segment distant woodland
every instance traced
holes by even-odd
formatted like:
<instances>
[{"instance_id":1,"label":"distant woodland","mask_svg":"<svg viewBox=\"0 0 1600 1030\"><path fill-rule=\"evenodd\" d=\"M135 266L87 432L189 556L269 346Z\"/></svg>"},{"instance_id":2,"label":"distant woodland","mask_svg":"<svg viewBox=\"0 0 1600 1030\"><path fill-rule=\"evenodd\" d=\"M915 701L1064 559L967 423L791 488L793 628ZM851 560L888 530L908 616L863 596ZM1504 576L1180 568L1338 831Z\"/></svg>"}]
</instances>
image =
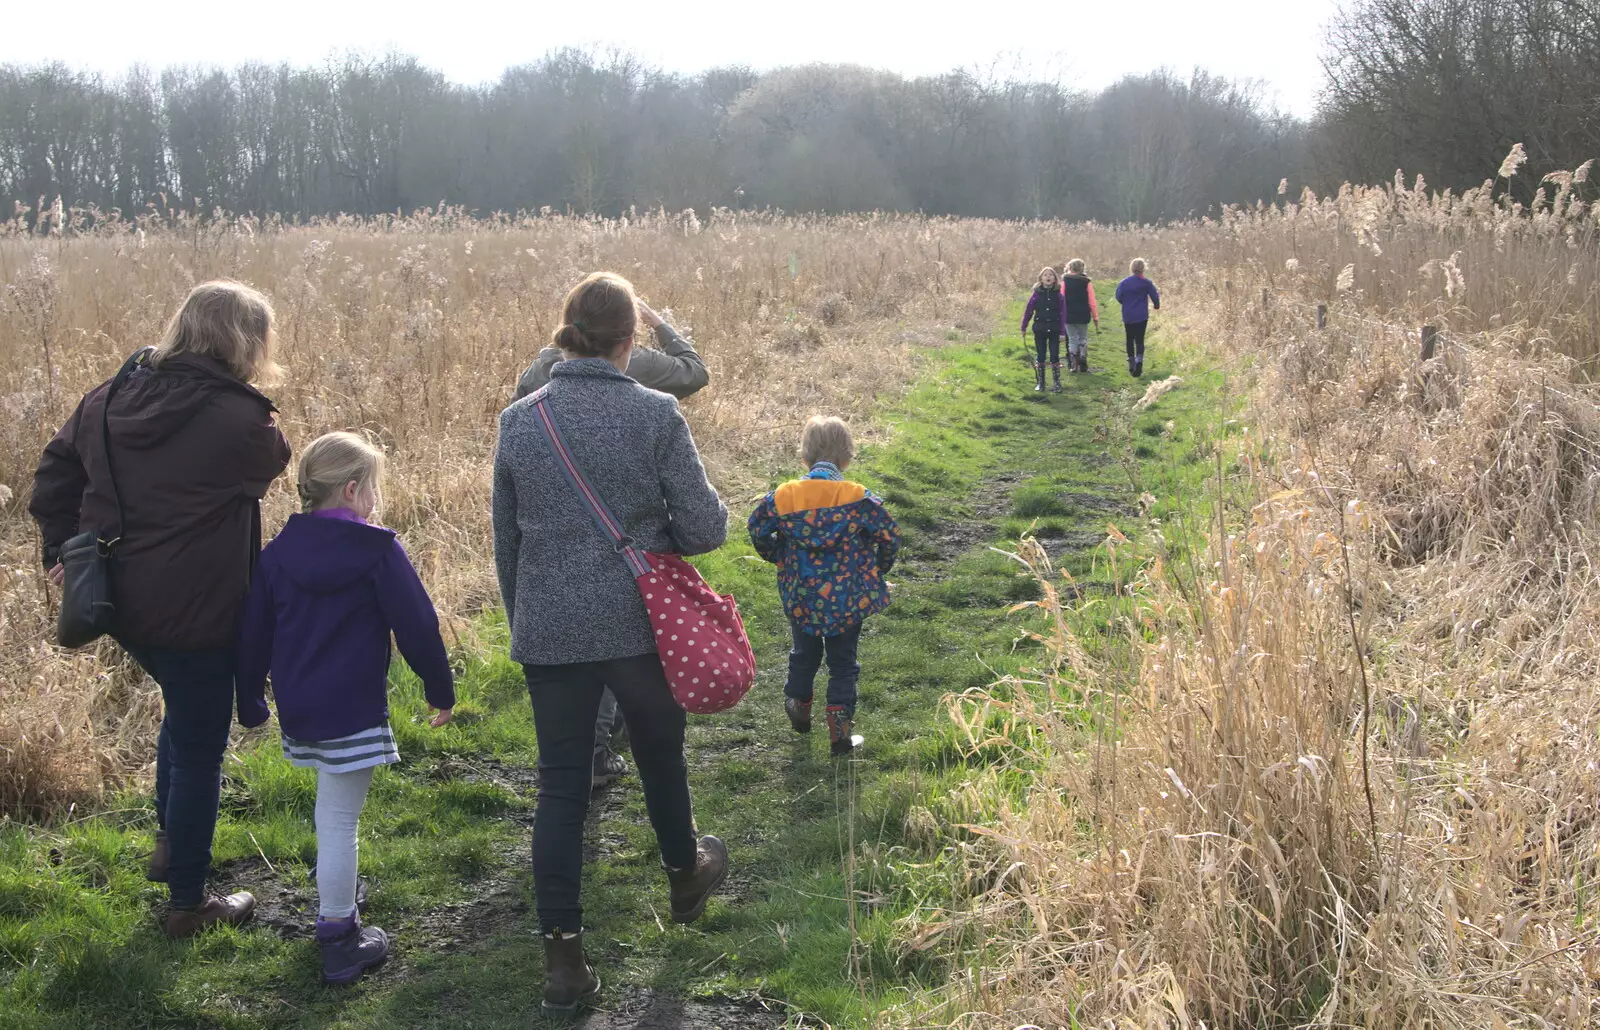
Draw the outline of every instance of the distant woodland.
<instances>
[{"instance_id":1,"label":"distant woodland","mask_svg":"<svg viewBox=\"0 0 1600 1030\"><path fill-rule=\"evenodd\" d=\"M978 216L1145 222L1203 214L1220 204L1275 195L1281 179L1325 191L1344 181L1377 182L1402 169L1436 186L1465 187L1483 182L1514 142L1524 143L1534 176L1600 155L1600 0L1349 0L1330 27L1319 55L1327 78L1315 116L1303 121L1272 109L1261 85L1228 81L1203 72L1134 74L1097 93L963 72L916 79L854 66L799 65L760 73L734 66L686 76L650 67L626 54L561 49L479 87L455 84L406 56L351 57L319 67L141 68L110 77L60 65L0 66L0 198L31 208L53 201L134 215L150 204L297 216L408 211L442 202L480 212L551 209L617 214L635 206L765 208L821 212L891 210Z\"/></svg>"}]
</instances>

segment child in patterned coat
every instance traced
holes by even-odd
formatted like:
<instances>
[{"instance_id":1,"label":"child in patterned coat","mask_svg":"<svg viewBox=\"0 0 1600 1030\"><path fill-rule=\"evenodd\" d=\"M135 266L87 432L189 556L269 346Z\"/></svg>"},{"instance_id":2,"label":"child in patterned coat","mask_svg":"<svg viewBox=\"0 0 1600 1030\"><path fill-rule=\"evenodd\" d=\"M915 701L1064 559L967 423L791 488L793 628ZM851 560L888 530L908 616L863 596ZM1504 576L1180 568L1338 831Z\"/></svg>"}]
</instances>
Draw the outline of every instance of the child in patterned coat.
<instances>
[{"instance_id":1,"label":"child in patterned coat","mask_svg":"<svg viewBox=\"0 0 1600 1030\"><path fill-rule=\"evenodd\" d=\"M863 620L889 605L889 587L884 578L893 565L900 544L899 528L878 497L842 476L854 456L853 442L848 426L838 418L814 416L804 426L800 458L810 470L804 478L781 485L763 500L747 521L751 540L760 557L779 565L778 588L792 632L785 710L796 733L809 733L815 677L825 656L829 670L825 716L833 755L849 754L856 744L853 729L859 671L857 651Z\"/></svg>"}]
</instances>

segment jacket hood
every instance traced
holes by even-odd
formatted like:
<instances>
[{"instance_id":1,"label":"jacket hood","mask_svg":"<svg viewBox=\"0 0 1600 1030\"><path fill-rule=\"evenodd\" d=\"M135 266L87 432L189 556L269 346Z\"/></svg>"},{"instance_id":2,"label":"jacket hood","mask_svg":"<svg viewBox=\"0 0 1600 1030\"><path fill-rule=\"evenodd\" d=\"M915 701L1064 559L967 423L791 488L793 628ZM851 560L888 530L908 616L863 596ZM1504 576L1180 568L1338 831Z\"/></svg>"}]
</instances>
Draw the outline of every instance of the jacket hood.
<instances>
[{"instance_id":1,"label":"jacket hood","mask_svg":"<svg viewBox=\"0 0 1600 1030\"><path fill-rule=\"evenodd\" d=\"M120 443L135 449L148 449L160 445L182 430L209 403L221 394L236 393L256 399L269 411L277 410L265 396L233 376L218 362L200 355L180 354L167 359L158 370L142 365L134 370L118 392L108 412L109 429Z\"/></svg>"},{"instance_id":2,"label":"jacket hood","mask_svg":"<svg viewBox=\"0 0 1600 1030\"><path fill-rule=\"evenodd\" d=\"M298 513L293 515L268 547L274 567L297 586L314 593L334 593L372 575L393 548L394 530L340 518L328 518Z\"/></svg>"},{"instance_id":3,"label":"jacket hood","mask_svg":"<svg viewBox=\"0 0 1600 1030\"><path fill-rule=\"evenodd\" d=\"M782 517L787 526L786 535L791 546L808 551L827 551L838 547L843 541L860 533L863 521L877 501L869 495L851 503L821 508L802 509Z\"/></svg>"}]
</instances>

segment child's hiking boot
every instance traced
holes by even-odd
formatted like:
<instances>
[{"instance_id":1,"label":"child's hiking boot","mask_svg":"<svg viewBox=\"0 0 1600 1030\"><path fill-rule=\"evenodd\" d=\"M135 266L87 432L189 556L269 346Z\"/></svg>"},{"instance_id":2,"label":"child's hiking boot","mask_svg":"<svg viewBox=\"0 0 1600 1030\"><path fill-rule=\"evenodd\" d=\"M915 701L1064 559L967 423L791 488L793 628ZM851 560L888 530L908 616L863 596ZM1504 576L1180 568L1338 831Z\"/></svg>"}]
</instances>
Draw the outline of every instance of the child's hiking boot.
<instances>
[{"instance_id":1,"label":"child's hiking boot","mask_svg":"<svg viewBox=\"0 0 1600 1030\"><path fill-rule=\"evenodd\" d=\"M1079 355L1078 360L1078 372L1086 374L1090 372L1089 365L1087 360L1086 351Z\"/></svg>"},{"instance_id":2,"label":"child's hiking boot","mask_svg":"<svg viewBox=\"0 0 1600 1030\"><path fill-rule=\"evenodd\" d=\"M1135 369L1134 373L1135 377L1142 377L1143 357L1142 353L1135 358Z\"/></svg>"},{"instance_id":3,"label":"child's hiking boot","mask_svg":"<svg viewBox=\"0 0 1600 1030\"><path fill-rule=\"evenodd\" d=\"M729 861L725 844L718 837L707 835L701 837L697 844L696 862L692 868L666 870L670 885L671 918L676 923L684 924L694 922L702 915L711 895L727 876Z\"/></svg>"},{"instance_id":4,"label":"child's hiking boot","mask_svg":"<svg viewBox=\"0 0 1600 1030\"><path fill-rule=\"evenodd\" d=\"M315 930L321 953L324 982L331 984L346 984L358 979L365 971L382 963L390 953L390 940L385 931L374 927L363 927L358 912L345 919L331 919L318 918Z\"/></svg>"},{"instance_id":5,"label":"child's hiking boot","mask_svg":"<svg viewBox=\"0 0 1600 1030\"><path fill-rule=\"evenodd\" d=\"M812 702L808 701L803 702L793 698L785 698L785 710L794 731L800 734L807 734L811 732L812 726Z\"/></svg>"},{"instance_id":6,"label":"child's hiking boot","mask_svg":"<svg viewBox=\"0 0 1600 1030\"><path fill-rule=\"evenodd\" d=\"M170 910L165 925L166 934L173 939L189 938L215 925L241 925L252 917L256 902L254 896L247 892L240 892L227 896L209 895L198 905L192 908L174 908Z\"/></svg>"},{"instance_id":7,"label":"child's hiking boot","mask_svg":"<svg viewBox=\"0 0 1600 1030\"><path fill-rule=\"evenodd\" d=\"M628 768L625 760L609 749L595 751L593 765L591 789L597 790L614 782L627 772Z\"/></svg>"},{"instance_id":8,"label":"child's hiking boot","mask_svg":"<svg viewBox=\"0 0 1600 1030\"><path fill-rule=\"evenodd\" d=\"M1035 363L1034 367L1036 374L1036 379L1035 392L1042 392L1045 387L1045 373L1043 364Z\"/></svg>"},{"instance_id":9,"label":"child's hiking boot","mask_svg":"<svg viewBox=\"0 0 1600 1030\"><path fill-rule=\"evenodd\" d=\"M854 750L857 741L853 734L853 713L840 706L827 706L826 719L829 733L831 754L835 756L848 755Z\"/></svg>"},{"instance_id":10,"label":"child's hiking boot","mask_svg":"<svg viewBox=\"0 0 1600 1030\"><path fill-rule=\"evenodd\" d=\"M594 997L600 991L601 983L593 968L586 960L581 933L566 935L557 932L543 935L546 973L542 1007L544 1011L563 1014L574 1012L580 1002Z\"/></svg>"},{"instance_id":11,"label":"child's hiking boot","mask_svg":"<svg viewBox=\"0 0 1600 1030\"><path fill-rule=\"evenodd\" d=\"M1128 358L1128 369L1130 376L1137 377L1139 374L1136 360L1131 354Z\"/></svg>"},{"instance_id":12,"label":"child's hiking boot","mask_svg":"<svg viewBox=\"0 0 1600 1030\"><path fill-rule=\"evenodd\" d=\"M1061 362L1052 362L1053 384L1053 392L1058 394L1062 392L1061 376Z\"/></svg>"},{"instance_id":13,"label":"child's hiking boot","mask_svg":"<svg viewBox=\"0 0 1600 1030\"><path fill-rule=\"evenodd\" d=\"M154 848L147 865L146 874L147 880L154 882L166 882L168 875L168 868L170 860L170 847L168 837L164 830L156 830Z\"/></svg>"}]
</instances>

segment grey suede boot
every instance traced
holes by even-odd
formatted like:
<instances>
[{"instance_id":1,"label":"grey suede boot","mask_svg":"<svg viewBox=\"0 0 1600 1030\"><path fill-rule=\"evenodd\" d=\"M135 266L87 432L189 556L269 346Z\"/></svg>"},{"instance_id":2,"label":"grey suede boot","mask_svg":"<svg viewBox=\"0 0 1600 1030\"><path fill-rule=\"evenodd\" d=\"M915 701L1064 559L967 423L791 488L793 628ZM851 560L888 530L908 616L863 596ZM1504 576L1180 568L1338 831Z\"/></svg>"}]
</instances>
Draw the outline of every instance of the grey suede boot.
<instances>
[{"instance_id":1,"label":"grey suede boot","mask_svg":"<svg viewBox=\"0 0 1600 1030\"><path fill-rule=\"evenodd\" d=\"M337 920L317 919L316 934L321 951L324 981L331 984L344 984L358 979L365 971L382 963L389 956L390 940L385 931L374 927L362 927L358 912L347 919Z\"/></svg>"}]
</instances>

